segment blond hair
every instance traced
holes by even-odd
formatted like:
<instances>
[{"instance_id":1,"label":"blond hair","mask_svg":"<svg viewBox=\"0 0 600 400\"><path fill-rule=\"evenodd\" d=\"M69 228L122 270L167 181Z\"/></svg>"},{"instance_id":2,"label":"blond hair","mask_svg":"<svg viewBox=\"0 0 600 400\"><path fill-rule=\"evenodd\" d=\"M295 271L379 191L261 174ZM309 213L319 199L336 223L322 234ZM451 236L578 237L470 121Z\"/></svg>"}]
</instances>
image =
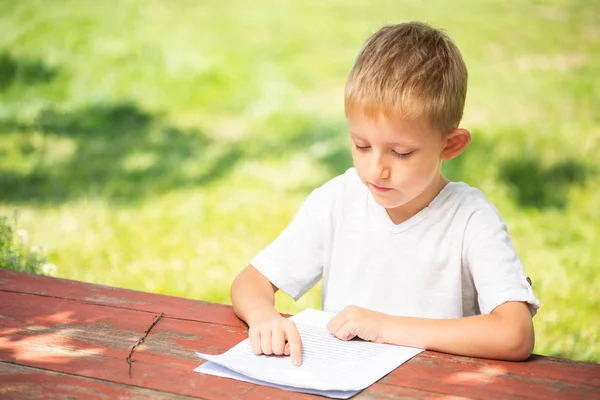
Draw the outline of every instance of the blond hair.
<instances>
[{"instance_id":1,"label":"blond hair","mask_svg":"<svg viewBox=\"0 0 600 400\"><path fill-rule=\"evenodd\" d=\"M401 24L383 27L368 39L359 53L347 81L345 92L345 107L346 115L356 112L362 112L369 117L375 117L380 114L411 119L425 117L433 128L446 133L457 127L462 117L467 89L467 70L459 49L446 34L426 24L417 22L410 22Z\"/></svg>"}]
</instances>

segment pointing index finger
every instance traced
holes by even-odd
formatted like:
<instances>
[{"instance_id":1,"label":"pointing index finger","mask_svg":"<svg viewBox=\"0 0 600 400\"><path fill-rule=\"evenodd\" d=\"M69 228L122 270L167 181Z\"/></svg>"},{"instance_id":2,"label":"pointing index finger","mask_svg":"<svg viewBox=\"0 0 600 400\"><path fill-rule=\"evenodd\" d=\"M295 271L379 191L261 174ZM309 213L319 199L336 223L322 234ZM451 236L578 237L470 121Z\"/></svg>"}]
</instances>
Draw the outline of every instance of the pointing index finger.
<instances>
[{"instance_id":1,"label":"pointing index finger","mask_svg":"<svg viewBox=\"0 0 600 400\"><path fill-rule=\"evenodd\" d=\"M290 355L292 362L292 364L296 366L300 366L302 362L302 345L301 338L297 329L295 325L291 325L286 331L287 339L289 345L290 351Z\"/></svg>"}]
</instances>

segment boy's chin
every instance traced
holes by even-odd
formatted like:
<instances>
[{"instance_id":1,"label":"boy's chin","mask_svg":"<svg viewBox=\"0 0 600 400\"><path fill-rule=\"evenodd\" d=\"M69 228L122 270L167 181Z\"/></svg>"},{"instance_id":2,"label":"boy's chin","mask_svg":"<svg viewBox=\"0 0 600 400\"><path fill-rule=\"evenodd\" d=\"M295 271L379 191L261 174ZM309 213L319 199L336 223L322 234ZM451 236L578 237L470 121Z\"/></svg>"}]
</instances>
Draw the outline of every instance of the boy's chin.
<instances>
[{"instance_id":1,"label":"boy's chin","mask_svg":"<svg viewBox=\"0 0 600 400\"><path fill-rule=\"evenodd\" d=\"M406 202L399 199L387 198L377 193L372 193L373 197L377 204L381 206L386 209L392 209L403 206Z\"/></svg>"}]
</instances>

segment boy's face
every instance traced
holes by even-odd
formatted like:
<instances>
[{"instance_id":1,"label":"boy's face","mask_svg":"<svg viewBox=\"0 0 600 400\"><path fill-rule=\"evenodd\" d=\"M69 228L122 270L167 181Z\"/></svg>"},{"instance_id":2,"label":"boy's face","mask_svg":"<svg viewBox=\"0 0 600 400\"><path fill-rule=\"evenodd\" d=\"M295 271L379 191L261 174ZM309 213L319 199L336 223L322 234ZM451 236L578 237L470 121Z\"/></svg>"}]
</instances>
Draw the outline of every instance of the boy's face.
<instances>
[{"instance_id":1,"label":"boy's face","mask_svg":"<svg viewBox=\"0 0 600 400\"><path fill-rule=\"evenodd\" d=\"M427 205L437 194L446 181L441 174L441 165L448 142L448 137L431 128L424 119L409 120L398 118L388 118L382 115L373 120L360 113L348 116L348 120L354 165L361 179L381 206L385 207L390 215L397 211L402 215L404 210L416 212Z\"/></svg>"}]
</instances>

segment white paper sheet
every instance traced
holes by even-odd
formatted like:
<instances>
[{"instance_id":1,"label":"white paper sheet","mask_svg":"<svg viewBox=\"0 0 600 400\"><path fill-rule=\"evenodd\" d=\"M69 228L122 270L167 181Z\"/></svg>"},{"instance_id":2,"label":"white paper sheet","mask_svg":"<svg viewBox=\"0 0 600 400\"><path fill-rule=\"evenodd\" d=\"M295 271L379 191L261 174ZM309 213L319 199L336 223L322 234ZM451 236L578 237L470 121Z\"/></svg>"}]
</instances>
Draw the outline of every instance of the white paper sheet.
<instances>
[{"instance_id":1,"label":"white paper sheet","mask_svg":"<svg viewBox=\"0 0 600 400\"><path fill-rule=\"evenodd\" d=\"M342 399L350 398L360 392L360 390L352 391L324 391L306 388L299 388L282 385L279 385L254 379L230 370L220 365L210 361L207 361L195 369L194 371L220 377L229 378L256 384L273 387L285 390L312 394Z\"/></svg>"},{"instance_id":2,"label":"white paper sheet","mask_svg":"<svg viewBox=\"0 0 600 400\"><path fill-rule=\"evenodd\" d=\"M206 363L194 370L199 372L238 379L240 375L246 378L241 380L278 387L283 389L300 391L340 398L348 398L372 384L423 350L407 347L373 343L359 340L341 341L328 332L326 325L335 314L309 309L291 318L296 322L303 343L302 366L293 366L289 357L256 355L252 351L249 339L244 340L225 353L218 355L197 354L202 358L226 368L225 369Z\"/></svg>"}]
</instances>

